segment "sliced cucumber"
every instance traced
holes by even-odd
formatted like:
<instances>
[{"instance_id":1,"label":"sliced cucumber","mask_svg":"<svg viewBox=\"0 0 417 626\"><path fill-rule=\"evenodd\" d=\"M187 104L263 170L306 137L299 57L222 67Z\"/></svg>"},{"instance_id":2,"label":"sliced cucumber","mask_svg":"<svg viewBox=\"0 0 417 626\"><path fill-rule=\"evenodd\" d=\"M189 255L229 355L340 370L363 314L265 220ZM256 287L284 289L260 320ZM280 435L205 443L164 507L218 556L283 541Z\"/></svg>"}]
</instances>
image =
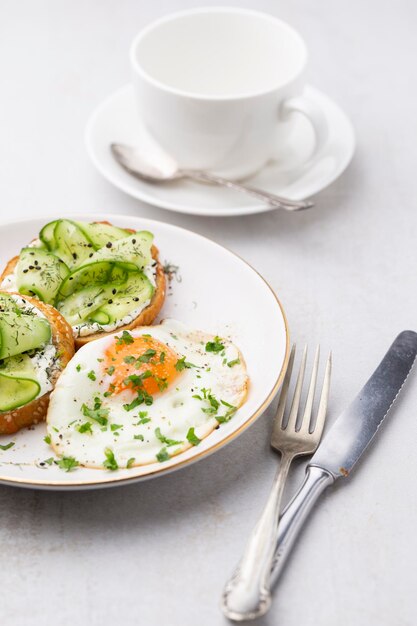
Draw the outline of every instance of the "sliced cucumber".
<instances>
[{"instance_id":1,"label":"sliced cucumber","mask_svg":"<svg viewBox=\"0 0 417 626\"><path fill-rule=\"evenodd\" d=\"M39 237L42 242L49 251L54 250L56 246L56 242L54 236L54 230L56 225L59 220L55 220L50 222L44 226L40 232Z\"/></svg>"},{"instance_id":2,"label":"sliced cucumber","mask_svg":"<svg viewBox=\"0 0 417 626\"><path fill-rule=\"evenodd\" d=\"M14 312L3 313L0 318L0 357L1 359L13 356L39 347L49 342L51 337L51 328L49 323L46 318L41 318L33 314L27 314L19 309L18 313Z\"/></svg>"},{"instance_id":3,"label":"sliced cucumber","mask_svg":"<svg viewBox=\"0 0 417 626\"><path fill-rule=\"evenodd\" d=\"M119 228L109 224L99 223L95 223L75 222L91 242L96 250L104 246L109 242L113 242L120 239L125 238L131 233L121 228Z\"/></svg>"},{"instance_id":4,"label":"sliced cucumber","mask_svg":"<svg viewBox=\"0 0 417 626\"><path fill-rule=\"evenodd\" d=\"M125 282L127 275L126 269L116 267L110 262L105 261L87 264L82 267L75 270L65 278L58 293L57 302L79 290L81 290L88 286L100 284L107 284L110 282Z\"/></svg>"},{"instance_id":5,"label":"sliced cucumber","mask_svg":"<svg viewBox=\"0 0 417 626\"><path fill-rule=\"evenodd\" d=\"M55 226L53 235L55 245L53 252L63 260L70 269L77 267L83 264L88 258L94 254L94 248L92 243L75 222L68 220L58 220Z\"/></svg>"},{"instance_id":6,"label":"sliced cucumber","mask_svg":"<svg viewBox=\"0 0 417 626\"><path fill-rule=\"evenodd\" d=\"M125 283L111 283L87 286L75 292L59 302L56 307L72 326L84 323L110 324L127 316L132 310L136 309L153 297L154 287L142 272L137 271L128 273Z\"/></svg>"},{"instance_id":7,"label":"sliced cucumber","mask_svg":"<svg viewBox=\"0 0 417 626\"><path fill-rule=\"evenodd\" d=\"M9 411L24 405L36 398L39 393L41 388L36 378L34 369L30 359L27 355L20 355L9 358L2 362L0 369L0 411Z\"/></svg>"},{"instance_id":8,"label":"sliced cucumber","mask_svg":"<svg viewBox=\"0 0 417 626\"><path fill-rule=\"evenodd\" d=\"M97 314L106 314L109 319L107 323L111 324L126 317L126 316L152 298L154 291L154 287L146 276L141 272L129 272L127 282L112 290L117 292L113 293L106 303L99 307L93 315L97 318Z\"/></svg>"},{"instance_id":9,"label":"sliced cucumber","mask_svg":"<svg viewBox=\"0 0 417 626\"><path fill-rule=\"evenodd\" d=\"M112 295L112 287L108 285L92 285L76 291L58 303L57 307L60 312L72 326L82 323L93 316L95 311L101 307Z\"/></svg>"},{"instance_id":10,"label":"sliced cucumber","mask_svg":"<svg viewBox=\"0 0 417 626\"><path fill-rule=\"evenodd\" d=\"M95 252L89 260L89 262L102 261L107 261L116 262L128 268L133 267L141 270L152 262L151 249L153 239L153 235L147 231L139 231L122 239L117 240L114 243L110 242L99 250Z\"/></svg>"},{"instance_id":11,"label":"sliced cucumber","mask_svg":"<svg viewBox=\"0 0 417 626\"><path fill-rule=\"evenodd\" d=\"M48 303L54 303L57 294L62 282L69 273L69 269L63 261L52 253L44 249L28 247L22 250L15 270L16 282L18 291L23 294L36 296L41 300Z\"/></svg>"}]
</instances>

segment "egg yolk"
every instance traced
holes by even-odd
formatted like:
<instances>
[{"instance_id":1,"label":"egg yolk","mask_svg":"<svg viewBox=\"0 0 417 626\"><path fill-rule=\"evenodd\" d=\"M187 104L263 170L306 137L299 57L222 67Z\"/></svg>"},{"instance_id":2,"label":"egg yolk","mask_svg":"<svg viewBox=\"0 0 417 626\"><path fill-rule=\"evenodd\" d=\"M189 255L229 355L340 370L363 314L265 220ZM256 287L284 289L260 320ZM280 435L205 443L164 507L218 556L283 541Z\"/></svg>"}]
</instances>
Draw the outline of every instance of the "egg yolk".
<instances>
[{"instance_id":1,"label":"egg yolk","mask_svg":"<svg viewBox=\"0 0 417 626\"><path fill-rule=\"evenodd\" d=\"M178 354L165 344L148 335L133 337L129 332L115 340L105 353L105 359L102 365L107 373L111 374L112 380L109 390L116 394L129 389L136 391L140 389L151 395L162 392L176 379L179 374L176 365L179 359Z\"/></svg>"}]
</instances>

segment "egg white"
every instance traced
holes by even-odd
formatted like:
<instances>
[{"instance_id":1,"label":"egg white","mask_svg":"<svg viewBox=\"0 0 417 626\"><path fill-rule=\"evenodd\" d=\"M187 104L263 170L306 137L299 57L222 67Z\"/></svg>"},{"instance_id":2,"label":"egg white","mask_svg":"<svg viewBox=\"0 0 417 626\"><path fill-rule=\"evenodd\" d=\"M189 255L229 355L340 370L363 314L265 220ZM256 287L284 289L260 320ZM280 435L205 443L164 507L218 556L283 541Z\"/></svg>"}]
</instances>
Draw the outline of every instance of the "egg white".
<instances>
[{"instance_id":1,"label":"egg white","mask_svg":"<svg viewBox=\"0 0 417 626\"><path fill-rule=\"evenodd\" d=\"M219 423L215 416L232 420L234 412L228 405L237 408L243 404L247 395L248 380L245 364L237 346L223 338L224 350L217 353L205 351L206 342L213 340L213 336L199 331L190 330L182 324L174 320L168 320L157 326L137 328L129 332L134 337L147 333L166 345L195 366L184 369L167 389L153 396L153 403L150 407L143 404L131 411L125 411L123 404L131 402L133 398L130 389L108 397L102 397L112 380L101 365L107 348L122 334L117 333L86 344L77 352L61 375L51 396L47 417L47 428L52 447L59 456L74 457L80 465L95 468L103 468L107 450L111 450L119 468L138 466L161 461L161 453L165 460L187 449L193 444L186 438L190 428L194 428L194 434L200 440L208 436ZM92 433L81 433L76 429L88 420L82 413L83 403L92 408L96 396L100 399L102 408L109 409L107 429L90 419ZM214 414L203 410L211 407L207 394L212 395L221 404ZM167 439L180 442L174 445L167 445L159 439L155 431Z\"/></svg>"}]
</instances>

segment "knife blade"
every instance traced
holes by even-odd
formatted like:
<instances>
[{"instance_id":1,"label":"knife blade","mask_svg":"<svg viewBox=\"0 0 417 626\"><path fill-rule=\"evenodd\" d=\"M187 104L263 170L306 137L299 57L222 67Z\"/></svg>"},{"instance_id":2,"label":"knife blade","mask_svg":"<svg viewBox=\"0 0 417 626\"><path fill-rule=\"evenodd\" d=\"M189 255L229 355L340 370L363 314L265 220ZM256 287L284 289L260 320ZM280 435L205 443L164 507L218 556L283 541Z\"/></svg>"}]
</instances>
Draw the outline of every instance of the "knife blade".
<instances>
[{"instance_id":1,"label":"knife blade","mask_svg":"<svg viewBox=\"0 0 417 626\"><path fill-rule=\"evenodd\" d=\"M374 437L407 379L417 356L417 333L413 331L403 331L397 337L373 374L346 410L342 412L323 440L315 454L307 466L305 481L299 490L280 517L277 539L277 549L272 569L272 583L276 582L303 523L322 492L338 478L348 476Z\"/></svg>"}]
</instances>

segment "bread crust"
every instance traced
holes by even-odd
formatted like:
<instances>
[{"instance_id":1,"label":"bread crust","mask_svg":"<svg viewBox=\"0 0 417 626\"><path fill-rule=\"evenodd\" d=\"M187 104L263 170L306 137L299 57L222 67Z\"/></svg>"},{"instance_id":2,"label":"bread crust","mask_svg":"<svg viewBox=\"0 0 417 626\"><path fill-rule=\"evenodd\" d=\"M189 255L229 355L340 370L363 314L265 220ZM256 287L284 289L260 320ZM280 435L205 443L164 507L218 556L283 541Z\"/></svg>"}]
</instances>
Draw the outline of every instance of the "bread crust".
<instances>
[{"instance_id":1,"label":"bread crust","mask_svg":"<svg viewBox=\"0 0 417 626\"><path fill-rule=\"evenodd\" d=\"M159 313L165 300L166 286L165 272L159 260L159 250L153 245L151 251L152 257L157 263L155 281L156 281L155 290L150 304L130 323L119 327L113 331L105 332L98 332L82 337L74 336L75 348L76 350L93 340L101 338L113 332L117 332L125 330L130 330L139 326L146 326L151 325ZM15 256L7 263L6 267L0 277L0 284L8 275L13 274L20 256Z\"/></svg>"},{"instance_id":2,"label":"bread crust","mask_svg":"<svg viewBox=\"0 0 417 626\"><path fill-rule=\"evenodd\" d=\"M74 354L74 342L72 329L63 317L55 308L36 299L28 296L16 293L19 296L41 311L46 317L51 325L52 341L56 348L58 355L58 366L54 371L51 380L54 387L60 374ZM21 407L7 412L0 413L0 435L8 434L12 434L25 427L31 426L45 420L51 392L47 392L40 397ZM7 292L7 295L13 295L13 292Z\"/></svg>"}]
</instances>

